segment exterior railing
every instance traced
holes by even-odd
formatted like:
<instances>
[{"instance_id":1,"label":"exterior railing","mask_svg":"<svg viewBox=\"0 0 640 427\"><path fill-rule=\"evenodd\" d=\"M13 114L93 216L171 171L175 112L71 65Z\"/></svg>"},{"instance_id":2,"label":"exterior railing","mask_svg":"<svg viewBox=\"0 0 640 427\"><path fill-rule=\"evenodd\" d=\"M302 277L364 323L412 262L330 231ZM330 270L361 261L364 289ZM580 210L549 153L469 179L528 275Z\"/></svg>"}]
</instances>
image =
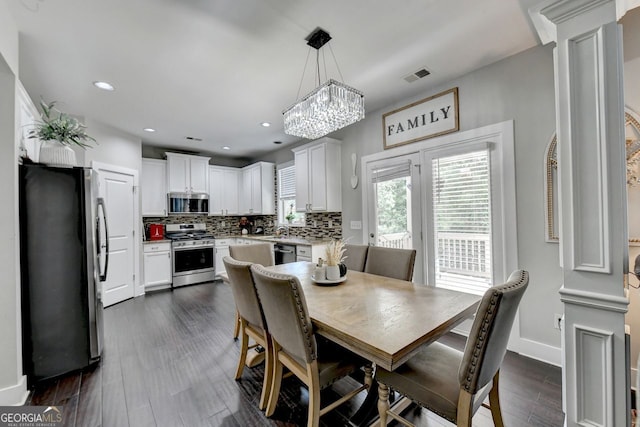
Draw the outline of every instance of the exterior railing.
<instances>
[{"instance_id":1,"label":"exterior railing","mask_svg":"<svg viewBox=\"0 0 640 427\"><path fill-rule=\"evenodd\" d=\"M490 278L492 269L491 260L491 247L490 236L486 234L448 233L438 233L438 268L441 273L456 273L478 277Z\"/></svg>"},{"instance_id":2,"label":"exterior railing","mask_svg":"<svg viewBox=\"0 0 640 427\"><path fill-rule=\"evenodd\" d=\"M378 241L378 246L393 248L405 249L412 248L412 241L411 233L407 231L404 232L384 234L379 236Z\"/></svg>"},{"instance_id":3,"label":"exterior railing","mask_svg":"<svg viewBox=\"0 0 640 427\"><path fill-rule=\"evenodd\" d=\"M438 272L443 273L451 273L484 278L490 278L492 269L490 236L486 234L458 233L438 233ZM378 239L378 246L403 249L412 248L412 234L408 232L392 233L380 235Z\"/></svg>"}]
</instances>

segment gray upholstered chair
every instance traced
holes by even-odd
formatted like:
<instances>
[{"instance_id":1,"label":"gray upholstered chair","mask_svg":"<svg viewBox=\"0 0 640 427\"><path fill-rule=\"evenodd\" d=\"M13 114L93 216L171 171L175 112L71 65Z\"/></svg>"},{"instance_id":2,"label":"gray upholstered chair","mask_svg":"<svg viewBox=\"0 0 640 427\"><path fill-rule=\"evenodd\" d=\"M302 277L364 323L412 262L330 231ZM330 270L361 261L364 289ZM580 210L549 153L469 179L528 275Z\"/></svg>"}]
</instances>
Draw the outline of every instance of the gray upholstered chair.
<instances>
[{"instance_id":1,"label":"gray upholstered chair","mask_svg":"<svg viewBox=\"0 0 640 427\"><path fill-rule=\"evenodd\" d=\"M316 338L308 312L304 292L298 279L294 276L274 273L254 264L251 268L255 284L263 309L272 342L272 359L274 364L271 391L265 415L270 416L274 413L278 400L284 366L306 384L309 390L308 426L319 426L319 417L348 400L367 388L364 384L324 408L320 408L320 391L365 364L364 360L345 349L324 339Z\"/></svg>"},{"instance_id":2,"label":"gray upholstered chair","mask_svg":"<svg viewBox=\"0 0 640 427\"><path fill-rule=\"evenodd\" d=\"M345 254L346 258L344 262L348 270L361 272L364 271L367 254L369 246L365 245L345 244Z\"/></svg>"},{"instance_id":3,"label":"gray upholstered chair","mask_svg":"<svg viewBox=\"0 0 640 427\"><path fill-rule=\"evenodd\" d=\"M265 350L265 373L259 408L265 409L271 386L273 364L271 360L271 341L267 330L263 312L256 291L250 269L252 263L234 260L230 257L224 257L223 260L236 305L240 326L241 350L235 376L236 381L242 376L249 349L261 345ZM258 344L249 346L249 336Z\"/></svg>"},{"instance_id":4,"label":"gray upholstered chair","mask_svg":"<svg viewBox=\"0 0 640 427\"><path fill-rule=\"evenodd\" d=\"M519 303L528 285L530 275L525 271L520 270L513 272L505 284L487 289L478 307L464 353L437 342L427 345L414 357L393 372L378 368L376 375L379 385L379 399L378 406L381 424L385 426L388 415L401 422L407 421L390 411L388 399L389 387L397 391L422 406L459 426L471 426L473 416L489 394L489 404L495 427L503 427L498 390L499 370L506 352L507 343Z\"/></svg>"},{"instance_id":5,"label":"gray upholstered chair","mask_svg":"<svg viewBox=\"0 0 640 427\"><path fill-rule=\"evenodd\" d=\"M416 249L404 249L390 248L375 246L371 246L368 250L364 272L397 279L408 281L412 280L416 254Z\"/></svg>"},{"instance_id":6,"label":"gray upholstered chair","mask_svg":"<svg viewBox=\"0 0 640 427\"><path fill-rule=\"evenodd\" d=\"M248 245L229 245L229 255L236 260L260 264L264 266L272 266L275 264L274 259L274 255L272 245L269 243L256 243Z\"/></svg>"},{"instance_id":7,"label":"gray upholstered chair","mask_svg":"<svg viewBox=\"0 0 640 427\"><path fill-rule=\"evenodd\" d=\"M256 244L244 245L229 245L229 255L236 260L260 264L264 266L273 266L275 263L273 250L271 244L267 243L254 243ZM240 326L240 321L237 312L236 313L233 337L238 339Z\"/></svg>"}]
</instances>

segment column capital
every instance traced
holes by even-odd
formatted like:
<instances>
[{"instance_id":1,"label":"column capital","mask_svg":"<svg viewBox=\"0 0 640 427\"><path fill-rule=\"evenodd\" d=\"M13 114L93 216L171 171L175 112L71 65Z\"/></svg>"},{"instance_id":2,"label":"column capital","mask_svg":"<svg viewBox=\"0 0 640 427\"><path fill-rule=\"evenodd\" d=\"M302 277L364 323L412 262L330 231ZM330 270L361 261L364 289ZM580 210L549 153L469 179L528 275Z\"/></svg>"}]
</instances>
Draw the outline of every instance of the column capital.
<instances>
[{"instance_id":1,"label":"column capital","mask_svg":"<svg viewBox=\"0 0 640 427\"><path fill-rule=\"evenodd\" d=\"M562 23L572 18L609 3L615 3L616 20L619 20L627 11L640 6L640 0L545 0L529 9L529 14L533 24L543 45L552 42L557 42L557 25Z\"/></svg>"}]
</instances>

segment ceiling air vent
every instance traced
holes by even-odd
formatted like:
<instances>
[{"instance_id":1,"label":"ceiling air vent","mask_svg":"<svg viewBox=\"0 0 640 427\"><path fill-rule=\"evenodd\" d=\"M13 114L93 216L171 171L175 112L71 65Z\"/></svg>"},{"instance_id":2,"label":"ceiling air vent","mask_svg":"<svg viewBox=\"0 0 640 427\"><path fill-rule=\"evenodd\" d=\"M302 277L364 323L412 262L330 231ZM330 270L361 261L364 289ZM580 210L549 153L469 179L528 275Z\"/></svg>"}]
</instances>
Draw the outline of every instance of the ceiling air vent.
<instances>
[{"instance_id":1,"label":"ceiling air vent","mask_svg":"<svg viewBox=\"0 0 640 427\"><path fill-rule=\"evenodd\" d=\"M410 83L427 76L430 75L430 71L429 71L425 68L423 68L419 70L410 74L409 75L404 77L404 80Z\"/></svg>"},{"instance_id":2,"label":"ceiling air vent","mask_svg":"<svg viewBox=\"0 0 640 427\"><path fill-rule=\"evenodd\" d=\"M190 141L198 142L202 142L202 139L200 138L188 136L184 138Z\"/></svg>"}]
</instances>

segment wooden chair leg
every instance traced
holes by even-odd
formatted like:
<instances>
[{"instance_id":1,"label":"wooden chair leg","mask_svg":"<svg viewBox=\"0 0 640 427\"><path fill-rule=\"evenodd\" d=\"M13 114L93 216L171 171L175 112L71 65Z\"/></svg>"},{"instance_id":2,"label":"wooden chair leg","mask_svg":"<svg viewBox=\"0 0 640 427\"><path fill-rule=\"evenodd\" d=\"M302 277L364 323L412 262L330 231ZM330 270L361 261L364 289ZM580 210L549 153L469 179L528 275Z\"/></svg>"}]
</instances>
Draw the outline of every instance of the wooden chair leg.
<instances>
[{"instance_id":1,"label":"wooden chair leg","mask_svg":"<svg viewBox=\"0 0 640 427\"><path fill-rule=\"evenodd\" d=\"M233 338L236 339L239 337L240 327L240 319L238 311L236 310L235 314L234 323L234 327Z\"/></svg>"},{"instance_id":2,"label":"wooden chair leg","mask_svg":"<svg viewBox=\"0 0 640 427\"><path fill-rule=\"evenodd\" d=\"M313 360L312 364L307 364L307 377L309 380L308 387L309 399L308 420L307 427L319 427L320 409L320 388L317 361Z\"/></svg>"},{"instance_id":3,"label":"wooden chair leg","mask_svg":"<svg viewBox=\"0 0 640 427\"><path fill-rule=\"evenodd\" d=\"M499 369L493 377L493 383L492 388L489 395L490 408L492 415L493 420L495 427L504 427L503 419L502 419L500 403L499 398L499 387L498 389L499 381Z\"/></svg>"},{"instance_id":4,"label":"wooden chair leg","mask_svg":"<svg viewBox=\"0 0 640 427\"><path fill-rule=\"evenodd\" d=\"M387 424L387 412L390 406L388 398L389 398L389 390L387 386L379 382L378 385L378 395L379 395L377 407L378 409L380 423L379 423L381 427L385 427Z\"/></svg>"},{"instance_id":5,"label":"wooden chair leg","mask_svg":"<svg viewBox=\"0 0 640 427\"><path fill-rule=\"evenodd\" d=\"M237 368L236 370L235 379L238 380L242 375L244 368L248 351L248 344L249 338L245 331L245 326L243 322L240 328L241 330L241 343L240 354Z\"/></svg>"},{"instance_id":6,"label":"wooden chair leg","mask_svg":"<svg viewBox=\"0 0 640 427\"><path fill-rule=\"evenodd\" d=\"M259 409L264 410L267 406L269 398L271 392L273 377L273 359L271 339L269 335L266 332L264 335L264 340L266 344L265 353L265 371L262 390L259 405Z\"/></svg>"},{"instance_id":7,"label":"wooden chair leg","mask_svg":"<svg viewBox=\"0 0 640 427\"><path fill-rule=\"evenodd\" d=\"M271 383L271 388L268 401L267 408L264 414L268 417L272 415L275 411L280 391L283 372L283 367L282 363L279 359L278 355L279 349L279 345L275 342L272 341L272 351L273 373Z\"/></svg>"},{"instance_id":8,"label":"wooden chair leg","mask_svg":"<svg viewBox=\"0 0 640 427\"><path fill-rule=\"evenodd\" d=\"M463 390L460 390L457 412L457 427L472 427L472 423L473 409L472 405L473 401L473 395Z\"/></svg>"}]
</instances>

